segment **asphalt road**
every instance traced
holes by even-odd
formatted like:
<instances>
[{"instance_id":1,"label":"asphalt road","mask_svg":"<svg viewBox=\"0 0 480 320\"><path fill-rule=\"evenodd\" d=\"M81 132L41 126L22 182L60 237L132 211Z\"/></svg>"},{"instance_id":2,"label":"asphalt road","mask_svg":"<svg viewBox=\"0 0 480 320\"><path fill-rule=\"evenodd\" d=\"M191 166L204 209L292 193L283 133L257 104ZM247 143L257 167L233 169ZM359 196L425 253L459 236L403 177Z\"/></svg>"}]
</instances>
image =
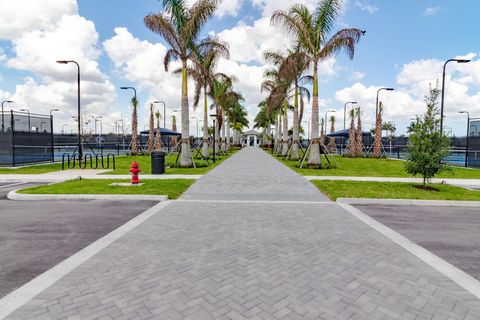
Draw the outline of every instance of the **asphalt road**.
<instances>
[{"instance_id":1,"label":"asphalt road","mask_svg":"<svg viewBox=\"0 0 480 320\"><path fill-rule=\"evenodd\" d=\"M19 186L11 187L0 187L0 298L22 285L113 230L117 228L155 204L147 201L137 202L85 201L14 201L6 200L5 196L8 191Z\"/></svg>"},{"instance_id":2,"label":"asphalt road","mask_svg":"<svg viewBox=\"0 0 480 320\"><path fill-rule=\"evenodd\" d=\"M480 207L475 208L469 207L407 206L370 206L358 205L356 207L373 218L403 235L409 239L444 259L472 276L480 280Z\"/></svg>"}]
</instances>

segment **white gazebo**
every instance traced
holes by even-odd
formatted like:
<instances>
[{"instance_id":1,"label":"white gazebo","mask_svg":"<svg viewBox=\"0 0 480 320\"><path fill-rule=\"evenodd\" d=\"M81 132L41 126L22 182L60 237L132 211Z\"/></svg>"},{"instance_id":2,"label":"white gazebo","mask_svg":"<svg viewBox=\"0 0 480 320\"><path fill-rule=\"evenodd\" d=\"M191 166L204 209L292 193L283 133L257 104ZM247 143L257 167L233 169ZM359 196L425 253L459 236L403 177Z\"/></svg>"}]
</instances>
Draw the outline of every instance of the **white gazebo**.
<instances>
[{"instance_id":1,"label":"white gazebo","mask_svg":"<svg viewBox=\"0 0 480 320\"><path fill-rule=\"evenodd\" d=\"M246 146L257 146L259 142L259 132L258 132L254 130L248 130L242 134L242 144Z\"/></svg>"}]
</instances>

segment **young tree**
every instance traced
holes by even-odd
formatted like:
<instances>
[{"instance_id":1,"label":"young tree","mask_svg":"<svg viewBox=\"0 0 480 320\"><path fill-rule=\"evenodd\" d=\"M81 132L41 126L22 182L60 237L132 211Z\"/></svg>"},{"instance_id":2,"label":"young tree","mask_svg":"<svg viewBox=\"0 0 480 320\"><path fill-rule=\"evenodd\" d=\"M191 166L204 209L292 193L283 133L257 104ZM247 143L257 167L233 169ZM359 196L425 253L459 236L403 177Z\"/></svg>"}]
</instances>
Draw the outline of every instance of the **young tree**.
<instances>
[{"instance_id":1,"label":"young tree","mask_svg":"<svg viewBox=\"0 0 480 320\"><path fill-rule=\"evenodd\" d=\"M423 178L423 185L425 185L438 173L448 168L444 159L449 153L449 147L450 143L448 138L440 130L440 119L438 115L438 99L441 92L438 88L438 82L436 87L430 86L428 94L424 97L427 108L426 113L421 117L417 116L415 122L412 123L408 129L409 136L408 145L409 155L405 164L406 172L415 175L421 175Z\"/></svg>"},{"instance_id":2,"label":"young tree","mask_svg":"<svg viewBox=\"0 0 480 320\"><path fill-rule=\"evenodd\" d=\"M374 132L374 138L373 153L375 158L380 158L382 154L382 121L383 105L380 101L376 120Z\"/></svg>"}]
</instances>

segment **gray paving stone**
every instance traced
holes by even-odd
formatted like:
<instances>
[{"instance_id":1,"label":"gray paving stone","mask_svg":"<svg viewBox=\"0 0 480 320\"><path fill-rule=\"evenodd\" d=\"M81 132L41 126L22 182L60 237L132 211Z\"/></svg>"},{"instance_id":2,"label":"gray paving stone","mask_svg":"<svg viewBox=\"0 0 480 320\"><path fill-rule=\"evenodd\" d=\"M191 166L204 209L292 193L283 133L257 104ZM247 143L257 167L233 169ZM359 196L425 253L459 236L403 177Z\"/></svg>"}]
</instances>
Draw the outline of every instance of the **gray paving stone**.
<instances>
[{"instance_id":1,"label":"gray paving stone","mask_svg":"<svg viewBox=\"0 0 480 320\"><path fill-rule=\"evenodd\" d=\"M176 201L96 255L11 315L8 319L55 319L49 310L73 319L234 319L477 319L480 313L480 302L462 288L408 252L358 220L334 203L294 203L230 202L215 201L199 202ZM228 165L231 170L244 170L260 163L264 166L275 167L277 162L261 152L246 148L196 183L195 188L212 187L211 182L224 172L222 168ZM282 165L272 173L281 184L281 195L288 195L289 181L281 181L283 177L302 180ZM305 193L308 197L302 199L314 200L316 193L307 187ZM198 192L190 192L192 198L203 199ZM273 200L276 196L273 192L265 196ZM240 195L248 199L249 190ZM259 175L259 179L268 179L267 175ZM294 182L294 190L301 182ZM237 185L229 190L241 188ZM249 180L246 185L255 184Z\"/></svg>"}]
</instances>

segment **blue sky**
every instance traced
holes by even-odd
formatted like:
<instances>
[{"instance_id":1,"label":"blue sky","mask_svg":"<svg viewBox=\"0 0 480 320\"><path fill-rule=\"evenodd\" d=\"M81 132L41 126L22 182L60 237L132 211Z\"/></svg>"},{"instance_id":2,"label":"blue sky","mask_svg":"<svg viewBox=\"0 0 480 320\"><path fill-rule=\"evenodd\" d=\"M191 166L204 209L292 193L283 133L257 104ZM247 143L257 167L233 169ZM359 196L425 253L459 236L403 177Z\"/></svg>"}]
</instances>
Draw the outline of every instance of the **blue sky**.
<instances>
[{"instance_id":1,"label":"blue sky","mask_svg":"<svg viewBox=\"0 0 480 320\"><path fill-rule=\"evenodd\" d=\"M113 128L114 120L124 117L127 124L129 115L128 101L129 93L117 89L122 85L131 85L138 88L141 106L140 123L146 120L148 104L153 99L164 99L168 104L167 120L179 104L179 79L164 72L161 63L165 47L160 38L144 27L143 18L147 13L161 10L161 1L99 0L18 0L13 4L7 0L0 0L0 9L9 9L12 16L0 19L0 98L12 97L16 102L14 110L27 105L32 111L45 112L52 106L59 106L57 130L75 114L74 78L70 67L49 64L56 59L75 58L82 62L84 84L82 100L85 112L103 116L106 130ZM451 1L413 1L347 0L338 19L337 28L357 27L368 31L357 47L355 58L351 61L341 54L325 62L321 68L320 83L321 113L330 107L338 111L338 128L343 121L343 101L358 100L363 109L365 126L372 125L376 90L383 85L396 87L395 93L381 94L386 106L385 120L395 120L400 133L405 131L411 117L423 111L422 98L429 84L441 78L442 60L466 55L474 61L465 66L449 65L446 91L447 125L458 135L463 134L464 118L455 113L464 109L480 116L480 66L478 62L480 25L477 21L477 14L480 10L480 2L471 0ZM238 79L236 86L247 98L245 103L252 119L256 112L256 105L262 97L259 89L264 69L261 53L266 49L285 49L290 42L281 29L269 26L268 20L273 9L286 8L294 1L284 0L225 0L218 13L206 26L204 34L213 32L231 44L231 60L220 64L221 71L236 75ZM315 5L313 1L299 0L311 7ZM198 109L191 115L201 117L201 113Z\"/></svg>"}]
</instances>

